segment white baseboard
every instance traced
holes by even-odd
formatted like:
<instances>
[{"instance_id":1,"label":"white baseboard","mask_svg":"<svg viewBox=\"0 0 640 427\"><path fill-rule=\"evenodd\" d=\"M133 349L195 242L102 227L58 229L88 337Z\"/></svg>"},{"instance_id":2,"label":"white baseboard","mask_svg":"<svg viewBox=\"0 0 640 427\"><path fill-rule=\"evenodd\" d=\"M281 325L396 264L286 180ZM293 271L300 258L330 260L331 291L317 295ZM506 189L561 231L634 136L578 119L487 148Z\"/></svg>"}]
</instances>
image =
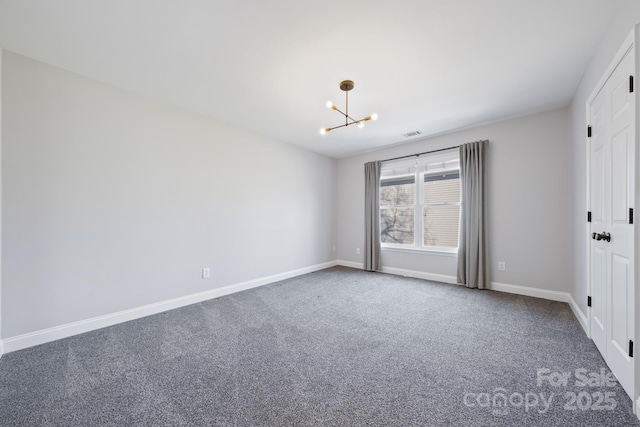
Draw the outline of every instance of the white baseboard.
<instances>
[{"instance_id":1,"label":"white baseboard","mask_svg":"<svg viewBox=\"0 0 640 427\"><path fill-rule=\"evenodd\" d=\"M569 302L569 293L565 292L550 290L529 287L495 282L491 282L491 290L539 298L563 302Z\"/></svg>"},{"instance_id":2,"label":"white baseboard","mask_svg":"<svg viewBox=\"0 0 640 427\"><path fill-rule=\"evenodd\" d=\"M380 272L399 276L416 278L446 283L457 284L456 277L451 276L404 269L383 266ZM338 260L337 265L358 269L364 269L363 263L342 260Z\"/></svg>"},{"instance_id":3,"label":"white baseboard","mask_svg":"<svg viewBox=\"0 0 640 427\"><path fill-rule=\"evenodd\" d=\"M336 260L336 265L348 267L358 269L364 269L364 264L362 263L349 261L341 260Z\"/></svg>"},{"instance_id":4,"label":"white baseboard","mask_svg":"<svg viewBox=\"0 0 640 427\"><path fill-rule=\"evenodd\" d=\"M114 313L45 329L7 338L0 341L0 356L5 352L7 353L83 333L174 309L215 298L298 276L338 265L336 260L320 264L252 280L180 297L156 303L146 305Z\"/></svg>"},{"instance_id":5,"label":"white baseboard","mask_svg":"<svg viewBox=\"0 0 640 427\"><path fill-rule=\"evenodd\" d=\"M382 272L384 273L402 276L405 277L409 277L440 282L452 284L457 284L457 278L453 276L431 273L403 269L390 267L382 267Z\"/></svg>"},{"instance_id":6,"label":"white baseboard","mask_svg":"<svg viewBox=\"0 0 640 427\"><path fill-rule=\"evenodd\" d=\"M515 294L540 298L569 303L571 298L569 293L510 284L495 282L491 282L491 290ZM445 275L405 269L383 266L381 272L400 276L417 278L453 284L458 284L456 276ZM363 269L363 263L341 260L337 260L337 265L360 269ZM587 318L583 316L578 319L584 327ZM578 313L581 313L578 308Z\"/></svg>"},{"instance_id":7,"label":"white baseboard","mask_svg":"<svg viewBox=\"0 0 640 427\"><path fill-rule=\"evenodd\" d=\"M491 282L491 290L546 299L563 302L569 302L570 298L570 294L563 292L522 286L495 282ZM435 281L452 284L458 284L457 277L453 276L438 274L388 267L382 267L382 272L384 273ZM586 322L586 318L583 314L582 318L578 318L584 328L585 323L582 323L583 320Z\"/></svg>"},{"instance_id":8,"label":"white baseboard","mask_svg":"<svg viewBox=\"0 0 640 427\"><path fill-rule=\"evenodd\" d=\"M639 420L640 418L640 396L636 401L635 409L635 413Z\"/></svg>"},{"instance_id":9,"label":"white baseboard","mask_svg":"<svg viewBox=\"0 0 640 427\"><path fill-rule=\"evenodd\" d=\"M569 305L580 324L588 337L590 337L589 325L587 317L580 308L573 298L573 296L569 293Z\"/></svg>"}]
</instances>

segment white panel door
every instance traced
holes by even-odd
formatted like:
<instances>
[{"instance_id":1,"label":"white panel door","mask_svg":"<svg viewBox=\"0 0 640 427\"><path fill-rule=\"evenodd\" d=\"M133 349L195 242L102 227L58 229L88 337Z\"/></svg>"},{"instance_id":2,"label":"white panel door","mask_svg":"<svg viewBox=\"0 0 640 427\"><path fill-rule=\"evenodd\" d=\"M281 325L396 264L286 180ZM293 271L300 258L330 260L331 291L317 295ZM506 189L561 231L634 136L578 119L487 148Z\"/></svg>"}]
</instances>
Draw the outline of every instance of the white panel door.
<instances>
[{"instance_id":1,"label":"white panel door","mask_svg":"<svg viewBox=\"0 0 640 427\"><path fill-rule=\"evenodd\" d=\"M590 148L590 190L591 212L591 233L598 233L606 228L608 222L605 217L606 195L605 189L608 185L607 179L608 173L607 168L608 162L606 149L608 137L608 128L605 124L605 108L606 94L603 89L591 104L591 120L592 134ZM602 354L606 354L606 280L608 268L607 263L608 258L605 241L592 239L590 247L591 309L591 337Z\"/></svg>"},{"instance_id":2,"label":"white panel door","mask_svg":"<svg viewBox=\"0 0 640 427\"><path fill-rule=\"evenodd\" d=\"M609 106L611 119L610 146L610 201L607 207L611 240L608 244L609 248L610 280L608 315L608 325L607 362L629 395L634 397L634 362L629 352L630 342L634 335L634 228L630 221L630 208L634 207L635 123L635 100L634 93L630 92L629 76L634 74L633 56L629 53L616 69L607 84L610 99Z\"/></svg>"},{"instance_id":3,"label":"white panel door","mask_svg":"<svg viewBox=\"0 0 640 427\"><path fill-rule=\"evenodd\" d=\"M590 225L590 277L592 304L590 317L592 338L614 374L630 396L634 397L634 362L629 350L634 336L634 230L630 220L630 209L634 207L635 147L635 93L630 91L630 78L634 73L634 57L631 50L618 65L590 106L592 133L589 150L590 160L590 198L592 221Z\"/></svg>"}]
</instances>

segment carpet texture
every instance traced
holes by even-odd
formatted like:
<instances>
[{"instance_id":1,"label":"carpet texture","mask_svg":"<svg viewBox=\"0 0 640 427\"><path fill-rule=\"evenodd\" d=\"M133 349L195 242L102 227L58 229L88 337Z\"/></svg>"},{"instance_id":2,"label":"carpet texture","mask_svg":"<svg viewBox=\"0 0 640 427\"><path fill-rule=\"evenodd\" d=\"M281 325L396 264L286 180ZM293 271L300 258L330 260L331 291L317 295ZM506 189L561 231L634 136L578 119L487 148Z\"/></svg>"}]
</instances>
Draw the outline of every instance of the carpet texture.
<instances>
[{"instance_id":1,"label":"carpet texture","mask_svg":"<svg viewBox=\"0 0 640 427\"><path fill-rule=\"evenodd\" d=\"M360 426L640 426L632 411L632 402L612 376L592 341L586 337L567 304L520 296L337 267L4 355L0 360L0 426L210 426Z\"/></svg>"}]
</instances>

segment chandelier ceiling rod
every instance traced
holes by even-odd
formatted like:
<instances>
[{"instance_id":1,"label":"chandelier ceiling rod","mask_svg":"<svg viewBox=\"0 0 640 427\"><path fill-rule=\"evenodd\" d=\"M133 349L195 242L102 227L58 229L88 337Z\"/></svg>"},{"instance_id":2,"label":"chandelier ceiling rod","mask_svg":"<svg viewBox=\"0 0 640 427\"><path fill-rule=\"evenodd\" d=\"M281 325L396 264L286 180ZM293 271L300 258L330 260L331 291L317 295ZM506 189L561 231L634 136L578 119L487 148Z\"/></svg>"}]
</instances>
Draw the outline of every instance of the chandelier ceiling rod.
<instances>
[{"instance_id":1,"label":"chandelier ceiling rod","mask_svg":"<svg viewBox=\"0 0 640 427\"><path fill-rule=\"evenodd\" d=\"M354 82L350 80L345 80L339 83L339 88L345 92L345 101L346 106L345 108L346 112L344 112L339 109L330 101L327 102L326 106L331 109L337 111L345 117L345 123L346 124L329 128L324 128L320 130L320 134L325 134L330 131L336 129L349 126L353 124L357 124L359 128L363 127L365 121L373 120L377 120L377 114L373 114L365 117L359 120L354 119L349 116L348 99L348 92L354 88Z\"/></svg>"}]
</instances>

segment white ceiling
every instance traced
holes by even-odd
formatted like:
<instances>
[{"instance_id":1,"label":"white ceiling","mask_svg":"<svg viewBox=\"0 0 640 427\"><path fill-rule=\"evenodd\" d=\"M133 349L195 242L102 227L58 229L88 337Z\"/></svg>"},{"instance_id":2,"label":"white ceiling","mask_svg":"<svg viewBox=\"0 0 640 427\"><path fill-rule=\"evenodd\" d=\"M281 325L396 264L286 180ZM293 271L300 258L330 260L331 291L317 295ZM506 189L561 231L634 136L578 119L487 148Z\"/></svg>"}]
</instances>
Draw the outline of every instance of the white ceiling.
<instances>
[{"instance_id":1,"label":"white ceiling","mask_svg":"<svg viewBox=\"0 0 640 427\"><path fill-rule=\"evenodd\" d=\"M166 102L247 128L264 135L336 158L410 140L401 135L417 130L430 135L568 105L588 62L621 0L323 0L319 1L283 0L0 0L0 47ZM352 126L321 135L318 129L345 123L339 114L324 107L327 99L344 108L344 94L337 85L343 79L355 80L355 89L350 92L350 112L356 119L376 111L381 118L362 129Z\"/></svg>"}]
</instances>

